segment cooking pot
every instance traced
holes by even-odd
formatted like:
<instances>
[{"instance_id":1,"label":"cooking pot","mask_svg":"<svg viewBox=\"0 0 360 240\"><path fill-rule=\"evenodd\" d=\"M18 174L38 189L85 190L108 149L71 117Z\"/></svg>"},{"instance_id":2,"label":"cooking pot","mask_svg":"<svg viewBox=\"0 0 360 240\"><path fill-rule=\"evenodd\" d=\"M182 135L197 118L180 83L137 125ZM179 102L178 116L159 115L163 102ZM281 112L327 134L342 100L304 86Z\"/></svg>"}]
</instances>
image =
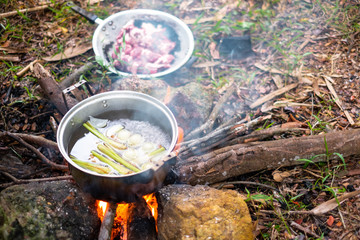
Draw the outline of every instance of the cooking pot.
<instances>
[{"instance_id":1,"label":"cooking pot","mask_svg":"<svg viewBox=\"0 0 360 240\"><path fill-rule=\"evenodd\" d=\"M60 152L67 161L71 174L80 187L86 192L90 193L93 197L100 200L116 202L132 202L145 195L156 191L162 184L171 166L175 164L176 156L172 152L176 144L178 135L177 122L171 111L160 101L148 95L131 91L113 91L95 95L82 101L69 110L60 122L57 133L57 141ZM121 118L140 121L146 121L153 125L158 127L167 134L171 138L170 146L166 151L167 157L161 160L157 166L140 172L121 176L115 175L102 175L82 168L72 161L69 155L72 145L74 145L74 136L82 136L86 131L81 125L88 120L90 116L101 118L105 118L111 120L117 120Z\"/></svg>"},{"instance_id":2,"label":"cooking pot","mask_svg":"<svg viewBox=\"0 0 360 240\"><path fill-rule=\"evenodd\" d=\"M194 49L194 40L192 32L186 24L176 17L170 14L160 11L148 9L139 9L127 10L114 14L103 20L79 7L70 3L66 4L71 7L71 9L80 14L93 23L99 24L94 33L92 42L93 48L95 54L110 71L125 76L129 76L133 73L123 72L118 70L110 63L110 56L112 52L114 52L113 46L120 31L126 23L132 20L144 22L150 22L160 24L168 29L171 34L170 38L175 40L176 46L173 54L175 58L171 64L171 67L159 72L151 74L136 74L140 78L145 78L160 77L171 73L177 70L181 67L188 61L192 54Z\"/></svg>"}]
</instances>

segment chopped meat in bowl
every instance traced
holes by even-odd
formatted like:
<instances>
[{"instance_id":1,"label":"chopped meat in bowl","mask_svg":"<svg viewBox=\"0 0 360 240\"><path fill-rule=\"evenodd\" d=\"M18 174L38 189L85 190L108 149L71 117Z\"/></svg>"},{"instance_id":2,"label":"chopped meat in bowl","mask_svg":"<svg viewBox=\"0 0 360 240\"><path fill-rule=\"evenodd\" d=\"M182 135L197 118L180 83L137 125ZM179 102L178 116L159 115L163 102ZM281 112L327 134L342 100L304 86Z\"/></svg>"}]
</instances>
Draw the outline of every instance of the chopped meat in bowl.
<instances>
[{"instance_id":1,"label":"chopped meat in bowl","mask_svg":"<svg viewBox=\"0 0 360 240\"><path fill-rule=\"evenodd\" d=\"M134 74L153 74L170 67L175 57L171 53L177 44L168 38L166 28L160 25L155 26L151 23L147 22L143 22L140 27L135 26L133 19L123 27L116 39L115 50L110 57L112 57L114 66L117 70Z\"/></svg>"}]
</instances>

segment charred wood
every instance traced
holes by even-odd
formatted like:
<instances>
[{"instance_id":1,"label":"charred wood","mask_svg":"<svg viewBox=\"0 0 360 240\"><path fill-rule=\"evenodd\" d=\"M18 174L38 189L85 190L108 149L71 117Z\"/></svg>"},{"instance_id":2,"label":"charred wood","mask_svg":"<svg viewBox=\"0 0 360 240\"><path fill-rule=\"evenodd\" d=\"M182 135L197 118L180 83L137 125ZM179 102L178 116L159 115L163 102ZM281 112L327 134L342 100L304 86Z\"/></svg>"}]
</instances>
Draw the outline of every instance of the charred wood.
<instances>
[{"instance_id":1,"label":"charred wood","mask_svg":"<svg viewBox=\"0 0 360 240\"><path fill-rule=\"evenodd\" d=\"M141 199L130 206L129 211L129 216L132 216L128 219L127 228L127 240L157 240L157 234L156 229L155 220L150 211L144 199L140 198Z\"/></svg>"}]
</instances>

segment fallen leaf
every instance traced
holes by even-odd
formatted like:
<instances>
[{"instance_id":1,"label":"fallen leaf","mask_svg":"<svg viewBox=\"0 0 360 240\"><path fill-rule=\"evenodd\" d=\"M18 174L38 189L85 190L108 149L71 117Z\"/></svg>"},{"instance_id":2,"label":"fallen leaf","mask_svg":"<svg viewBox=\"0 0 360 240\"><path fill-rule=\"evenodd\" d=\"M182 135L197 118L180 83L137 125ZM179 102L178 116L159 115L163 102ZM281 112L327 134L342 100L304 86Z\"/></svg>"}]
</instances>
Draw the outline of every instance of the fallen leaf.
<instances>
[{"instance_id":1,"label":"fallen leaf","mask_svg":"<svg viewBox=\"0 0 360 240\"><path fill-rule=\"evenodd\" d=\"M89 50L92 49L92 44L90 43L84 43L86 44L79 45L75 47L71 47L64 50L64 52L60 53L50 57L44 57L43 60L51 62L52 61L58 61L60 60L72 58L77 56L83 54Z\"/></svg>"},{"instance_id":2,"label":"fallen leaf","mask_svg":"<svg viewBox=\"0 0 360 240\"><path fill-rule=\"evenodd\" d=\"M219 51L216 49L216 44L215 42L211 42L209 46L211 56L215 59L219 59L220 57Z\"/></svg>"},{"instance_id":3,"label":"fallen leaf","mask_svg":"<svg viewBox=\"0 0 360 240\"><path fill-rule=\"evenodd\" d=\"M283 86L284 88L283 79L279 76L281 75L273 75L272 78L274 82L278 89L282 88Z\"/></svg>"},{"instance_id":4,"label":"fallen leaf","mask_svg":"<svg viewBox=\"0 0 360 240\"><path fill-rule=\"evenodd\" d=\"M338 203L339 202L341 203L343 201L349 198L354 197L360 194L360 190L359 190L345 194L341 196L336 199L335 198L327 201L321 204L310 211L312 214L317 215L321 215L326 213L334 209L338 206Z\"/></svg>"},{"instance_id":5,"label":"fallen leaf","mask_svg":"<svg viewBox=\"0 0 360 240\"><path fill-rule=\"evenodd\" d=\"M212 21L217 21L215 22L222 20L227 14L238 6L238 2L236 1L233 3L229 3L231 4L226 5L222 8L216 12L215 16L198 19L184 19L183 21L187 24L202 23Z\"/></svg>"},{"instance_id":6,"label":"fallen leaf","mask_svg":"<svg viewBox=\"0 0 360 240\"><path fill-rule=\"evenodd\" d=\"M201 68L212 67L216 66L220 64L220 62L207 61L207 62L200 63L192 66L195 68Z\"/></svg>"},{"instance_id":7,"label":"fallen leaf","mask_svg":"<svg viewBox=\"0 0 360 240\"><path fill-rule=\"evenodd\" d=\"M287 171L282 172L277 170L278 171L274 171L272 175L273 175L274 180L277 182L282 182L284 178L290 177L293 174Z\"/></svg>"},{"instance_id":8,"label":"fallen leaf","mask_svg":"<svg viewBox=\"0 0 360 240\"><path fill-rule=\"evenodd\" d=\"M301 223L302 225L303 219L301 218L294 221L296 222L296 223L300 225Z\"/></svg>"},{"instance_id":9,"label":"fallen leaf","mask_svg":"<svg viewBox=\"0 0 360 240\"><path fill-rule=\"evenodd\" d=\"M334 217L330 215L326 223L327 223L328 226L332 226L334 222Z\"/></svg>"},{"instance_id":10,"label":"fallen leaf","mask_svg":"<svg viewBox=\"0 0 360 240\"><path fill-rule=\"evenodd\" d=\"M62 33L64 33L64 34L68 32L68 29L64 27L60 27Z\"/></svg>"},{"instance_id":11,"label":"fallen leaf","mask_svg":"<svg viewBox=\"0 0 360 240\"><path fill-rule=\"evenodd\" d=\"M337 227L341 227L342 226L342 222L337 222L336 225Z\"/></svg>"}]
</instances>

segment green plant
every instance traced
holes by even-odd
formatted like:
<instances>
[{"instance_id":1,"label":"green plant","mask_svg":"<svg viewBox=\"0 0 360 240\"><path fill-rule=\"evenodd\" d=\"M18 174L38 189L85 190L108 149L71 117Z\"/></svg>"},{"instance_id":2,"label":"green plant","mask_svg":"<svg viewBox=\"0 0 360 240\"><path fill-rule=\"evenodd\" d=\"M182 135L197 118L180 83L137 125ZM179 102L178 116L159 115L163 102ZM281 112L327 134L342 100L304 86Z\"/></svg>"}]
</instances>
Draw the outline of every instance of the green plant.
<instances>
[{"instance_id":1,"label":"green plant","mask_svg":"<svg viewBox=\"0 0 360 240\"><path fill-rule=\"evenodd\" d=\"M25 89L29 97L29 100L33 100L37 99L35 95L27 88L29 87L24 86L23 88Z\"/></svg>"},{"instance_id":2,"label":"green plant","mask_svg":"<svg viewBox=\"0 0 360 240\"><path fill-rule=\"evenodd\" d=\"M309 166L309 164L316 166L320 172L320 174L321 178L317 179L317 180L314 185L315 187L319 187L320 190L324 190L327 186L326 187L325 182L330 178L335 178L336 176L337 171L341 168L347 169L345 160L341 154L339 153L330 153L329 150L326 139L326 137L324 137L324 141L325 153L323 154L319 154L314 156L309 159L299 159L296 161L301 161L305 162L304 168L305 168ZM341 161L342 164L338 164L334 167L330 167L330 160L332 156L337 156ZM320 158L322 160L316 160Z\"/></svg>"},{"instance_id":3,"label":"green plant","mask_svg":"<svg viewBox=\"0 0 360 240\"><path fill-rule=\"evenodd\" d=\"M12 62L2 61L8 68L3 71L0 72L0 76L6 77L7 76L10 74L13 78L15 81L18 77L16 76L16 72L22 67L20 66L14 66L14 64Z\"/></svg>"},{"instance_id":4,"label":"green plant","mask_svg":"<svg viewBox=\"0 0 360 240\"><path fill-rule=\"evenodd\" d=\"M29 18L23 13L18 10L17 11L18 15L21 17L25 20L27 21L25 22L30 22L33 20Z\"/></svg>"}]
</instances>

